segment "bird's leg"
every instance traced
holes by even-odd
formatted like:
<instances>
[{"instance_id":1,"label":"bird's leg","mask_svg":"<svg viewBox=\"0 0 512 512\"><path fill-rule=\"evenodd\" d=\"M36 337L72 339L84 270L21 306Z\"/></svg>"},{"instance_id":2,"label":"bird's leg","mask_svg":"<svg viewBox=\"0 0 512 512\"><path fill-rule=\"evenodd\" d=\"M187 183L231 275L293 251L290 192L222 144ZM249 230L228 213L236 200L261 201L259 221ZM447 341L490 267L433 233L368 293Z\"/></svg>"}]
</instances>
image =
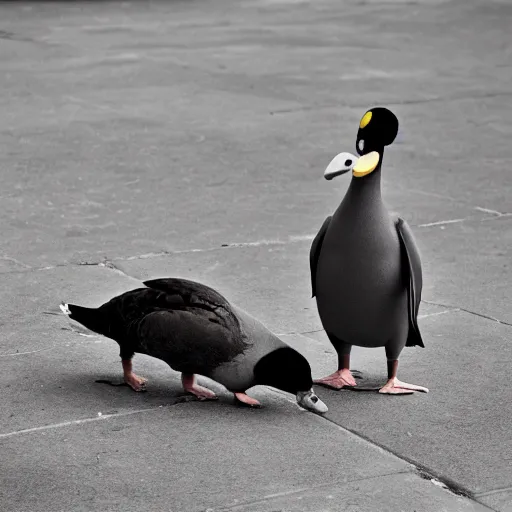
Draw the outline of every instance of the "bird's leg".
<instances>
[{"instance_id":1,"label":"bird's leg","mask_svg":"<svg viewBox=\"0 0 512 512\"><path fill-rule=\"evenodd\" d=\"M135 391L146 391L146 387L147 379L139 376L133 373L132 368L132 358L126 359L122 358L122 363L124 378L125 383L129 386Z\"/></svg>"},{"instance_id":2,"label":"bird's leg","mask_svg":"<svg viewBox=\"0 0 512 512\"><path fill-rule=\"evenodd\" d=\"M417 391L428 393L428 388L416 385L405 383L400 381L397 377L398 363L398 359L388 359L387 363L388 375L388 380L386 384L379 390L379 393L386 394L411 394Z\"/></svg>"},{"instance_id":3,"label":"bird's leg","mask_svg":"<svg viewBox=\"0 0 512 512\"><path fill-rule=\"evenodd\" d=\"M350 353L352 345L337 340L337 343L334 345L338 354L338 370L332 374L321 379L314 380L314 383L327 387L338 390L344 387L352 387L357 385L357 384L350 370ZM330 335L329 338L333 341Z\"/></svg>"},{"instance_id":4,"label":"bird's leg","mask_svg":"<svg viewBox=\"0 0 512 512\"><path fill-rule=\"evenodd\" d=\"M235 399L235 401L237 401L254 408L258 408L262 406L261 405L259 401L253 398L242 392L238 392L240 393L234 393Z\"/></svg>"},{"instance_id":5,"label":"bird's leg","mask_svg":"<svg viewBox=\"0 0 512 512\"><path fill-rule=\"evenodd\" d=\"M200 400L213 400L218 399L214 392L204 387L197 384L195 374L190 374L182 373L181 378L183 387L185 391L194 395Z\"/></svg>"}]
</instances>

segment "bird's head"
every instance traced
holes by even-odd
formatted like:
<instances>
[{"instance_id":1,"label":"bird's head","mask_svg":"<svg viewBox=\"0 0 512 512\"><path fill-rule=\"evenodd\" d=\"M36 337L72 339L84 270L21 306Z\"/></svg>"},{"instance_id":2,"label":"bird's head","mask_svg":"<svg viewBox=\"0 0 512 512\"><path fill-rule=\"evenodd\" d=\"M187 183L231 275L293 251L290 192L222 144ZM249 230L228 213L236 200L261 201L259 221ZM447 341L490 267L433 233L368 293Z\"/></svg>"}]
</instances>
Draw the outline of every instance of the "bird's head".
<instances>
[{"instance_id":1,"label":"bird's head","mask_svg":"<svg viewBox=\"0 0 512 512\"><path fill-rule=\"evenodd\" d=\"M302 407L313 412L322 414L328 411L327 407L318 397L312 389L313 384L310 365L304 356L291 347L284 347L275 350L266 355L255 365L254 374L257 384L270 386L295 395L298 404Z\"/></svg>"},{"instance_id":2,"label":"bird's head","mask_svg":"<svg viewBox=\"0 0 512 512\"><path fill-rule=\"evenodd\" d=\"M383 107L377 107L369 110L364 114L360 121L356 141L356 149L359 157L346 152L338 154L330 163L324 173L324 177L329 180L344 173L351 171L355 178L361 178L379 169L381 164L385 146L392 144L396 137L399 125L397 117L388 109Z\"/></svg>"}]
</instances>

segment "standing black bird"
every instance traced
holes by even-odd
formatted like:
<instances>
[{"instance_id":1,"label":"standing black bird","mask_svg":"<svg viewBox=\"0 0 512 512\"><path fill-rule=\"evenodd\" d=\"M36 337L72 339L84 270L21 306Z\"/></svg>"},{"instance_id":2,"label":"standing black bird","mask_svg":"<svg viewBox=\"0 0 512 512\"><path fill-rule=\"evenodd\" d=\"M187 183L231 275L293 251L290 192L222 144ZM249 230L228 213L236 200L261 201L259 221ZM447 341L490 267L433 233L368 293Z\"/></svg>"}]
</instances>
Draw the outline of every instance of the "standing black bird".
<instances>
[{"instance_id":1,"label":"standing black bird","mask_svg":"<svg viewBox=\"0 0 512 512\"><path fill-rule=\"evenodd\" d=\"M417 323L422 287L422 273L420 257L410 228L403 219L390 216L381 198L381 169L385 146L393 143L398 131L398 120L392 112L385 108L373 108L365 113L360 122L356 143L359 158L349 153L340 153L327 167L324 176L327 180L352 170L352 180L344 198L332 217L327 218L313 242L310 253L312 287L321 320L327 334L338 354L338 371L316 382L336 389L357 385L350 371L350 353L352 345L367 347L385 347L388 364L388 382L380 389L380 393L407 394L417 391L429 392L427 388L402 382L397 379L398 359L404 346L424 346Z\"/></svg>"},{"instance_id":2,"label":"standing black bird","mask_svg":"<svg viewBox=\"0 0 512 512\"><path fill-rule=\"evenodd\" d=\"M299 405L314 412L325 413L328 407L313 393L310 364L302 355L282 341L252 316L227 301L221 294L209 287L199 283L183 279L168 278L147 281L143 283L146 287L133 290L112 299L98 308L90 308L64 303L60 306L64 313L93 331L113 339L119 344L125 382L137 392L144 389L147 380L134 374L132 370L132 358L135 352L155 357L164 361L176 371L182 372L182 383L185 390L203 400L218 398L212 391L196 384L196 374L204 375L222 384L235 394L237 400L251 406L259 406L259 402L245 394L246 390L256 385L267 385L295 394Z\"/></svg>"}]
</instances>

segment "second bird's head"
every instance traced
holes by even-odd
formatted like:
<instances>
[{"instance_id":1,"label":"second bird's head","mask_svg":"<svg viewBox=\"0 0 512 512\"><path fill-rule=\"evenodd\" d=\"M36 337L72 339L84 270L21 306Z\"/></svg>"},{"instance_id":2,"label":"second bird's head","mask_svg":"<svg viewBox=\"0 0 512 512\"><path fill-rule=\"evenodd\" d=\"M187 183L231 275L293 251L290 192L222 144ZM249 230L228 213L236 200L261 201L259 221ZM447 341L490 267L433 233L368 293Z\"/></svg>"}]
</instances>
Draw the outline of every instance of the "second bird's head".
<instances>
[{"instance_id":1,"label":"second bird's head","mask_svg":"<svg viewBox=\"0 0 512 512\"><path fill-rule=\"evenodd\" d=\"M319 398L313 390L313 382L311 372L311 368L306 358L296 350L290 347L283 347L275 350L266 355L258 361L254 368L254 376L257 384L270 386L295 395L297 403L303 408L319 414L323 414L328 411L327 407Z\"/></svg>"},{"instance_id":2,"label":"second bird's head","mask_svg":"<svg viewBox=\"0 0 512 512\"><path fill-rule=\"evenodd\" d=\"M324 173L325 179L330 180L337 176L344 174L351 171L355 178L362 178L379 169L384 151L384 147L393 143L398 132L399 123L397 118L389 109L382 107L377 107L367 111L360 120L356 141L356 149L359 157L347 152L343 152L337 155L330 163Z\"/></svg>"}]
</instances>

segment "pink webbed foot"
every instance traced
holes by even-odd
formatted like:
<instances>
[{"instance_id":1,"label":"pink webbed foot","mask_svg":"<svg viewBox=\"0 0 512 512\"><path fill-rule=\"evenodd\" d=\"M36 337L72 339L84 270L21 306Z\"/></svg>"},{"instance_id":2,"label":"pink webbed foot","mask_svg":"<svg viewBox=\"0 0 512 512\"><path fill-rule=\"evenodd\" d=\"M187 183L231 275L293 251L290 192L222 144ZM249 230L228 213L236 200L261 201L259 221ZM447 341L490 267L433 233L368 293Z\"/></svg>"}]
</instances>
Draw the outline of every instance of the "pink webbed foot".
<instances>
[{"instance_id":1,"label":"pink webbed foot","mask_svg":"<svg viewBox=\"0 0 512 512\"><path fill-rule=\"evenodd\" d=\"M392 394L396 395L401 394L412 394L416 391L427 393L429 392L428 388L421 386L406 383L402 382L396 378L389 379L387 383L379 390L379 393L384 394Z\"/></svg>"},{"instance_id":2,"label":"pink webbed foot","mask_svg":"<svg viewBox=\"0 0 512 512\"><path fill-rule=\"evenodd\" d=\"M133 372L129 372L124 375L124 380L127 385L137 392L142 392L146 391L147 378L146 379L135 374Z\"/></svg>"},{"instance_id":3,"label":"pink webbed foot","mask_svg":"<svg viewBox=\"0 0 512 512\"><path fill-rule=\"evenodd\" d=\"M261 406L260 402L257 400L249 396L244 393L234 393L235 399L235 401L237 401L245 405L249 406L253 408L260 408Z\"/></svg>"},{"instance_id":4,"label":"pink webbed foot","mask_svg":"<svg viewBox=\"0 0 512 512\"><path fill-rule=\"evenodd\" d=\"M126 359L122 361L124 378L124 382L136 392L146 391L146 387L147 379L139 376L133 373L132 368L132 359Z\"/></svg>"},{"instance_id":5,"label":"pink webbed foot","mask_svg":"<svg viewBox=\"0 0 512 512\"><path fill-rule=\"evenodd\" d=\"M215 400L218 398L214 392L204 387L197 384L196 381L195 375L182 374L182 382L184 390L189 393L195 396L200 400Z\"/></svg>"},{"instance_id":6,"label":"pink webbed foot","mask_svg":"<svg viewBox=\"0 0 512 512\"><path fill-rule=\"evenodd\" d=\"M320 385L330 388L338 390L344 387L353 387L357 385L353 375L349 369L345 368L346 369L339 370L328 376L318 380L314 380L314 383Z\"/></svg>"}]
</instances>

